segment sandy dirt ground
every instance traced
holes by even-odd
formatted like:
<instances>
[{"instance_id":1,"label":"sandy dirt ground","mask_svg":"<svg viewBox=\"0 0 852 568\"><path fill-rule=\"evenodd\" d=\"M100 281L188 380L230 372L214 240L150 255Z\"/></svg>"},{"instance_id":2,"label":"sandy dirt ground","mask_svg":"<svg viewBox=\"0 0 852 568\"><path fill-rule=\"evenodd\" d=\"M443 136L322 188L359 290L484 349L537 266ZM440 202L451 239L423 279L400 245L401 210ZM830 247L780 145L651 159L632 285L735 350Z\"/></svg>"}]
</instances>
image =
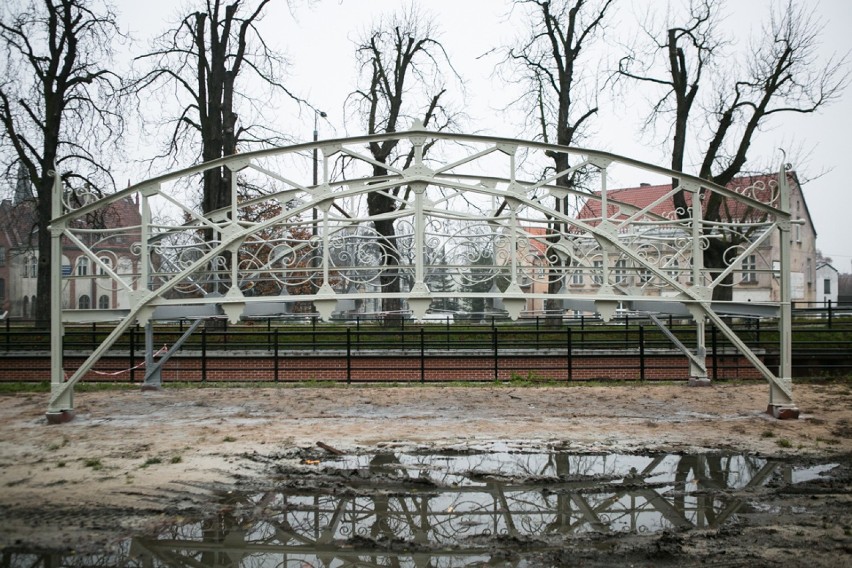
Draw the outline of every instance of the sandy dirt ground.
<instances>
[{"instance_id":1,"label":"sandy dirt ground","mask_svg":"<svg viewBox=\"0 0 852 568\"><path fill-rule=\"evenodd\" d=\"M809 564L828 565L852 553L852 502L850 472L852 449L852 382L803 383L794 387L801 419L780 422L765 415L768 387L761 383L691 388L681 384L548 387L465 387L193 388L141 393L135 389L77 393L77 418L68 424L49 426L45 423L46 394L0 394L0 548L23 545L56 548L98 548L134 532L160 526L183 515L202 512L212 485L259 482L270 475L271 456L324 443L348 453L395 447L443 449L475 446L501 441L581 452L675 452L733 451L768 457L833 460L843 466L828 487L809 492L812 507L819 505L808 522L791 521L790 516L752 528L762 535L749 535L747 527L728 537L732 548L743 539L776 534L760 558L770 564L792 553L795 566L814 542L828 542ZM688 540L694 550L716 546L712 540ZM786 539L803 545L775 546ZM726 531L719 531L712 539L725 539Z\"/></svg>"}]
</instances>

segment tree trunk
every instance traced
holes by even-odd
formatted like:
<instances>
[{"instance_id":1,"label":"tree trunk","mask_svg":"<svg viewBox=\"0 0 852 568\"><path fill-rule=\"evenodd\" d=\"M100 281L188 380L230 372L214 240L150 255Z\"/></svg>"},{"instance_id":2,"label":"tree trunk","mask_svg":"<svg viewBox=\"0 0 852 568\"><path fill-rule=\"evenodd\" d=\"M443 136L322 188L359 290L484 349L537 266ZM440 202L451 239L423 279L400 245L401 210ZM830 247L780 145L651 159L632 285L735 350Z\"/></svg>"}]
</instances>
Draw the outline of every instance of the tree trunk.
<instances>
[{"instance_id":1,"label":"tree trunk","mask_svg":"<svg viewBox=\"0 0 852 568\"><path fill-rule=\"evenodd\" d=\"M375 230L380 236L379 244L382 252L382 265L380 277L380 285L383 293L397 293L401 291L399 269L399 253L395 240L395 227L392 219L386 220L377 220L373 222ZM374 192L369 194L367 200L368 208L370 216L386 214L392 212L396 206L394 200L383 193ZM401 319L401 301L396 298L382 298L382 310L386 312L394 312L383 316L386 324L398 324ZM379 176L387 175L387 170L374 166L374 175Z\"/></svg>"},{"instance_id":2,"label":"tree trunk","mask_svg":"<svg viewBox=\"0 0 852 568\"><path fill-rule=\"evenodd\" d=\"M35 326L39 328L48 328L53 315L51 310L52 247L51 242L52 238L48 227L52 219L52 197L53 179L44 174L38 181L37 192L38 197L37 206L37 223L38 231L37 242L38 250L37 295L34 308ZM61 275L54 275L55 278Z\"/></svg>"}]
</instances>

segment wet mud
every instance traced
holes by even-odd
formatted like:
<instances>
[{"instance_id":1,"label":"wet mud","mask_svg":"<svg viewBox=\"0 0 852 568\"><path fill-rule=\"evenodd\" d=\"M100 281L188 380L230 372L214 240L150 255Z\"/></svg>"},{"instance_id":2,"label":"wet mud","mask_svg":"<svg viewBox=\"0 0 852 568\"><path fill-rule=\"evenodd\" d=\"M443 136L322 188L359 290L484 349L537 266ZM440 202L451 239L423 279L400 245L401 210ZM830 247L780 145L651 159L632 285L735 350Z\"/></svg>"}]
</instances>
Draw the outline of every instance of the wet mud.
<instances>
[{"instance_id":1,"label":"wet mud","mask_svg":"<svg viewBox=\"0 0 852 568\"><path fill-rule=\"evenodd\" d=\"M852 455L823 458L770 459L746 454L720 453L684 454L574 453L548 448L532 451L502 443L483 449L407 449L337 455L318 447L296 449L275 454L247 454L242 457L266 470L267 478L238 479L236 483L203 484L175 493L170 507L145 511L52 509L51 515L94 531L118 518L162 516L160 525L119 541L90 542L87 550L59 542L54 550L35 550L13 545L0 551L1 566L287 566L310 567L355 566L716 566L841 566L852 557ZM10 513L37 530L45 511L20 507Z\"/></svg>"},{"instance_id":2,"label":"wet mud","mask_svg":"<svg viewBox=\"0 0 852 568\"><path fill-rule=\"evenodd\" d=\"M441 566L846 566L852 553L852 384L839 381L796 385L800 420L780 421L765 415L766 385L721 384L694 390L679 384L520 388L509 385L477 388L429 387L174 389L140 394L136 389L78 393L76 420L58 427L44 424L45 395L20 393L0 397L0 566L258 567Z\"/></svg>"}]
</instances>

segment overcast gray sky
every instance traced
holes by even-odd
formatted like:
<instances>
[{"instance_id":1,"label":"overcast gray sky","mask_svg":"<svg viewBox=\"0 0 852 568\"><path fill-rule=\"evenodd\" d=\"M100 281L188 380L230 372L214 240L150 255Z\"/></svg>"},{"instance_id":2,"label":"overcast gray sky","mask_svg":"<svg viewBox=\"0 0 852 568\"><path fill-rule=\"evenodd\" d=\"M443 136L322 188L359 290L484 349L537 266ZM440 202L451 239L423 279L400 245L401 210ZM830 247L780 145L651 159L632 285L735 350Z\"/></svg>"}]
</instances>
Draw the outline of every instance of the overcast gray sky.
<instances>
[{"instance_id":1,"label":"overcast gray sky","mask_svg":"<svg viewBox=\"0 0 852 568\"><path fill-rule=\"evenodd\" d=\"M407 3L399 0L320 0L311 2L274 0L260 27L266 39L287 54L290 64L286 81L291 90L328 114L328 122L320 123L320 138L363 134L357 124L343 124L343 102L355 83L354 39L381 13L388 13ZM784 115L758 136L748 156L753 162L778 166L781 146L791 153L795 168L808 178L826 172L803 187L818 235L817 246L841 272L849 272L852 261L852 189L849 182L852 176L844 167L852 154L852 89L847 89L842 99L816 115ZM492 75L497 56L479 57L493 48L509 44L523 31L524 20L519 12L511 13L506 0L422 0L419 7L433 14L442 32L441 37L453 63L466 82L465 106L470 132L511 137L524 134L520 118L501 112L513 91ZM602 97L599 117L595 119L594 132L586 146L654 163L668 164L668 158L658 139L655 144L637 134L641 117L647 112L647 102L639 97L612 103ZM139 42L132 49L138 53L151 35L163 31L175 18L177 3L171 0L116 0L121 20ZM849 31L852 27L852 0L805 0L825 22L822 50L825 57L850 51ZM724 29L744 43L750 30L758 29L772 0L729 1ZM635 10L664 9L665 3L658 0L627 0L620 6L605 42L611 48L635 31ZM282 101L273 125L299 142L312 138L313 114L307 110L296 116L297 108ZM141 169L127 173L134 182L141 181ZM145 155L148 141L139 140L138 154ZM616 180L631 186L645 180Z\"/></svg>"}]
</instances>

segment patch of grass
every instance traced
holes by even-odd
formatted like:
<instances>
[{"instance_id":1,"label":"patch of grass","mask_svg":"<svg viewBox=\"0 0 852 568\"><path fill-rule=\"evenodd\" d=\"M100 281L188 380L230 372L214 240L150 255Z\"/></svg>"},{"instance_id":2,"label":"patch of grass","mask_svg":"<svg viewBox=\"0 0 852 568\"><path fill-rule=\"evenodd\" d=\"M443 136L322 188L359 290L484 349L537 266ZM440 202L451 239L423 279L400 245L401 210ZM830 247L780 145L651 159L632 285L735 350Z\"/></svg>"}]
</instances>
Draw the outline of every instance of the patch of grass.
<instances>
[{"instance_id":1,"label":"patch of grass","mask_svg":"<svg viewBox=\"0 0 852 568\"><path fill-rule=\"evenodd\" d=\"M774 432L773 432L769 430L764 430L761 434L762 439L763 438L772 438L775 436Z\"/></svg>"},{"instance_id":2,"label":"patch of grass","mask_svg":"<svg viewBox=\"0 0 852 568\"><path fill-rule=\"evenodd\" d=\"M114 391L137 390L141 387L138 383L120 382L121 383L110 382L81 382L74 386L75 392L91 392Z\"/></svg>"},{"instance_id":3,"label":"patch of grass","mask_svg":"<svg viewBox=\"0 0 852 568\"><path fill-rule=\"evenodd\" d=\"M50 444L47 448L48 451L56 451L68 445L69 441L67 438L63 437L62 441L61 442L57 442Z\"/></svg>"},{"instance_id":4,"label":"patch of grass","mask_svg":"<svg viewBox=\"0 0 852 568\"><path fill-rule=\"evenodd\" d=\"M63 468L66 466L66 462L62 461L58 462L57 461L56 467L59 468Z\"/></svg>"},{"instance_id":5,"label":"patch of grass","mask_svg":"<svg viewBox=\"0 0 852 568\"><path fill-rule=\"evenodd\" d=\"M21 393L43 393L50 392L50 383L48 382L27 383L23 382L2 382L0 385L0 394Z\"/></svg>"},{"instance_id":6,"label":"patch of grass","mask_svg":"<svg viewBox=\"0 0 852 568\"><path fill-rule=\"evenodd\" d=\"M84 466L92 469L96 471L103 469L103 465L99 458L90 458L85 460L84 461Z\"/></svg>"},{"instance_id":7,"label":"patch of grass","mask_svg":"<svg viewBox=\"0 0 852 568\"><path fill-rule=\"evenodd\" d=\"M223 442L235 442L236 440L236 438L232 436L226 436L223 440Z\"/></svg>"},{"instance_id":8,"label":"patch of grass","mask_svg":"<svg viewBox=\"0 0 852 568\"><path fill-rule=\"evenodd\" d=\"M341 383L333 381L312 379L310 380L304 381L297 383L293 386L300 388L335 388L341 386Z\"/></svg>"},{"instance_id":9,"label":"patch of grass","mask_svg":"<svg viewBox=\"0 0 852 568\"><path fill-rule=\"evenodd\" d=\"M148 466L160 464L162 463L162 459L158 457L152 457L145 460L141 467L144 468L148 467Z\"/></svg>"},{"instance_id":10,"label":"patch of grass","mask_svg":"<svg viewBox=\"0 0 852 568\"><path fill-rule=\"evenodd\" d=\"M540 376L540 375L532 371L528 371L525 376L517 373L512 373L509 384L513 386L529 386L553 383L552 379Z\"/></svg>"},{"instance_id":11,"label":"patch of grass","mask_svg":"<svg viewBox=\"0 0 852 568\"><path fill-rule=\"evenodd\" d=\"M788 448L792 447L792 445L791 441L785 438L781 438L777 440L776 439L776 443L779 447L784 448Z\"/></svg>"},{"instance_id":12,"label":"patch of grass","mask_svg":"<svg viewBox=\"0 0 852 568\"><path fill-rule=\"evenodd\" d=\"M178 456L172 456L170 460L170 463L173 464L177 464L182 462L182 456L176 455Z\"/></svg>"}]
</instances>

